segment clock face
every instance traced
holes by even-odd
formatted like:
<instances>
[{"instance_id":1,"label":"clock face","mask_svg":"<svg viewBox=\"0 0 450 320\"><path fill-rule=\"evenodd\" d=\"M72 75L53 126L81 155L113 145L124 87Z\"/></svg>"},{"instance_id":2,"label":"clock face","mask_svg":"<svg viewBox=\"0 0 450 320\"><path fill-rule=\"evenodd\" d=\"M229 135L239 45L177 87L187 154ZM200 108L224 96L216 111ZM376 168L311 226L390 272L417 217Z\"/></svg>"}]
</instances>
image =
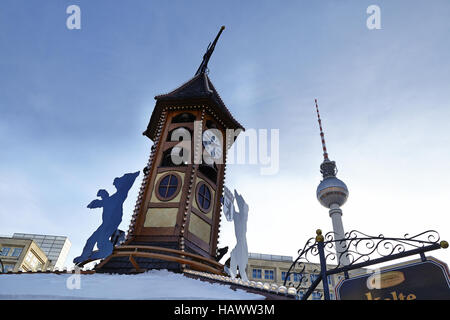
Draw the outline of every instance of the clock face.
<instances>
[{"instance_id":1,"label":"clock face","mask_svg":"<svg viewBox=\"0 0 450 320\"><path fill-rule=\"evenodd\" d=\"M222 156L222 145L219 137L211 130L205 130L203 134L203 144L205 148L205 149L212 159L216 160L221 158Z\"/></svg>"}]
</instances>

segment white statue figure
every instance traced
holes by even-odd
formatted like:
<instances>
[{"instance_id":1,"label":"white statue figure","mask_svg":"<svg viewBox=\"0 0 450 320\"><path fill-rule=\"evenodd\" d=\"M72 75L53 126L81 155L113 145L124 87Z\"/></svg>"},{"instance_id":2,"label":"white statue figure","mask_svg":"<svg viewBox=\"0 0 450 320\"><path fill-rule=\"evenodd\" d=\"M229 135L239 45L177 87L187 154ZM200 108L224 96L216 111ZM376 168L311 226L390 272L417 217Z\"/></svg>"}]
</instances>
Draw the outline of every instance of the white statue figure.
<instances>
[{"instance_id":1,"label":"white statue figure","mask_svg":"<svg viewBox=\"0 0 450 320\"><path fill-rule=\"evenodd\" d=\"M234 196L238 205L239 211L237 212L234 206L234 201L231 207L233 212L231 216L234 222L235 234L237 243L233 250L231 251L230 274L233 279L237 276L237 268L239 268L239 272L242 280L244 281L248 281L247 275L245 270L248 262L248 249L246 237L247 227L248 212L249 208L247 203L244 200L242 196L238 194L236 190L234 190Z\"/></svg>"},{"instance_id":2,"label":"white statue figure","mask_svg":"<svg viewBox=\"0 0 450 320\"><path fill-rule=\"evenodd\" d=\"M225 186L224 186L223 205L223 211L226 218L229 222L233 221L234 209L234 197L231 191Z\"/></svg>"}]
</instances>

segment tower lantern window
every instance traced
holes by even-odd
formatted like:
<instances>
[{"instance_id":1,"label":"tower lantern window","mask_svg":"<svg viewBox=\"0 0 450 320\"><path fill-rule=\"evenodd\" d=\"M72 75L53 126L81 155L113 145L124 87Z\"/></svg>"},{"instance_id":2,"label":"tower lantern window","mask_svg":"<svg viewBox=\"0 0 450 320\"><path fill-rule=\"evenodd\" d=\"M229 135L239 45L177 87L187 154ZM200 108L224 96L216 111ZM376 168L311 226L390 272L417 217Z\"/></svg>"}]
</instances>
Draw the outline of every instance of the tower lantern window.
<instances>
[{"instance_id":1,"label":"tower lantern window","mask_svg":"<svg viewBox=\"0 0 450 320\"><path fill-rule=\"evenodd\" d=\"M186 113L182 113L176 116L172 119L172 123L183 123L194 122L196 118L192 113L184 112Z\"/></svg>"},{"instance_id":2,"label":"tower lantern window","mask_svg":"<svg viewBox=\"0 0 450 320\"><path fill-rule=\"evenodd\" d=\"M158 189L159 196L163 199L169 199L171 198L175 195L178 188L178 179L175 175L169 174L162 178L159 184Z\"/></svg>"},{"instance_id":3,"label":"tower lantern window","mask_svg":"<svg viewBox=\"0 0 450 320\"><path fill-rule=\"evenodd\" d=\"M211 192L207 186L205 185L207 184L202 183L198 190L197 195L197 201L200 207L203 211L208 211L210 207L211 201Z\"/></svg>"}]
</instances>

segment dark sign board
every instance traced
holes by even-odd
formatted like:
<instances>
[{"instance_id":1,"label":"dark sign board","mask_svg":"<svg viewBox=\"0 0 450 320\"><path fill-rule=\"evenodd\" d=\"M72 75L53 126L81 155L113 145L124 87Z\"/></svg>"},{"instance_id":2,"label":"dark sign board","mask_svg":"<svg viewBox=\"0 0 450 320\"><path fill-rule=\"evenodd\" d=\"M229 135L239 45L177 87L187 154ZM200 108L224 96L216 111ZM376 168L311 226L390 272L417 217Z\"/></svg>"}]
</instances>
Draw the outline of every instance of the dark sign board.
<instances>
[{"instance_id":1,"label":"dark sign board","mask_svg":"<svg viewBox=\"0 0 450 320\"><path fill-rule=\"evenodd\" d=\"M336 286L336 298L339 300L424 300L430 299L437 300L450 300L450 285L448 268L446 264L432 257L428 257L426 261L416 260L400 265L385 268L366 274L343 280Z\"/></svg>"}]
</instances>

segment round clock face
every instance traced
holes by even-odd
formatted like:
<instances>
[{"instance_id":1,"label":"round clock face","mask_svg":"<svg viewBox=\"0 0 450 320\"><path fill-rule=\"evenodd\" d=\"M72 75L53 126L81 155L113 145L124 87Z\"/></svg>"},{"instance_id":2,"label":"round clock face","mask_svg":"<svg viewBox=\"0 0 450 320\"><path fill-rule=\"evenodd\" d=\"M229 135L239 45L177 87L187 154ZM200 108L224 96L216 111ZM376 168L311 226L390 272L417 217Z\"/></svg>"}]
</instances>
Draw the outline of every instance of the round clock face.
<instances>
[{"instance_id":1,"label":"round clock face","mask_svg":"<svg viewBox=\"0 0 450 320\"><path fill-rule=\"evenodd\" d=\"M213 159L218 159L222 157L222 147L221 142L218 136L211 130L207 130L203 132L203 144L207 152L211 157Z\"/></svg>"}]
</instances>

